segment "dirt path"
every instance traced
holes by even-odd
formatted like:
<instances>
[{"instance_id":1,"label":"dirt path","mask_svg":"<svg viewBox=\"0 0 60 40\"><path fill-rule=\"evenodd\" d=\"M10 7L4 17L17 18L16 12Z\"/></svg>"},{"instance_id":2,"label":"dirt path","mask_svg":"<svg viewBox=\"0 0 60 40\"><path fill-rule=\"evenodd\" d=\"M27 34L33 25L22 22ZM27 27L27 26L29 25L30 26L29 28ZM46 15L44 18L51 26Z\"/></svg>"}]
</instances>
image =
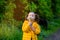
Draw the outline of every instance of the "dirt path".
<instances>
[{"instance_id":1,"label":"dirt path","mask_svg":"<svg viewBox=\"0 0 60 40\"><path fill-rule=\"evenodd\" d=\"M55 31L55 33L51 35L46 38L43 39L46 40L60 40L60 28L59 31L58 29L56 33Z\"/></svg>"}]
</instances>

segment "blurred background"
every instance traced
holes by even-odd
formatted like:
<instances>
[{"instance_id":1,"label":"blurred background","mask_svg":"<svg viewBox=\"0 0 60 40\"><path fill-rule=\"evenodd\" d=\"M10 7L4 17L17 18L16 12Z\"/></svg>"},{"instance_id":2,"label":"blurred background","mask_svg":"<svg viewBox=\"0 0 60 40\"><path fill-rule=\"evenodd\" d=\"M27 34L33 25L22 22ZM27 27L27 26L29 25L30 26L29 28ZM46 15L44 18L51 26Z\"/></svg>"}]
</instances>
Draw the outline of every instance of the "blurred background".
<instances>
[{"instance_id":1,"label":"blurred background","mask_svg":"<svg viewBox=\"0 0 60 40\"><path fill-rule=\"evenodd\" d=\"M37 13L38 14L40 18L39 25L41 26L41 30L42 30L40 34L38 35L38 39L41 40L50 40L45 38L48 38L52 33L53 35L56 31L57 33L57 31L60 27L60 0L0 0L0 40L22 40L22 30L21 30L23 22L25 18L25 17L28 13L29 12L31 11Z\"/></svg>"}]
</instances>

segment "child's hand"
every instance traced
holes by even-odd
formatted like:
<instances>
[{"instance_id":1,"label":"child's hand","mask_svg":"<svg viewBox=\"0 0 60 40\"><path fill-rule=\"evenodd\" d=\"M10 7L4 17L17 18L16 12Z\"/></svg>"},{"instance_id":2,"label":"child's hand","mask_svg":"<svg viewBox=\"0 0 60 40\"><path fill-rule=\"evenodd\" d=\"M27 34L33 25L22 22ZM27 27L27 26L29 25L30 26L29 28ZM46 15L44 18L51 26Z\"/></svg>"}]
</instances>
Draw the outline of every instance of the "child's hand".
<instances>
[{"instance_id":1,"label":"child's hand","mask_svg":"<svg viewBox=\"0 0 60 40\"><path fill-rule=\"evenodd\" d=\"M29 26L32 27L32 22L29 22Z\"/></svg>"},{"instance_id":2,"label":"child's hand","mask_svg":"<svg viewBox=\"0 0 60 40\"><path fill-rule=\"evenodd\" d=\"M33 27L31 27L32 31L35 31L35 28Z\"/></svg>"},{"instance_id":3,"label":"child's hand","mask_svg":"<svg viewBox=\"0 0 60 40\"><path fill-rule=\"evenodd\" d=\"M32 22L29 22L29 25L32 31L35 31L35 29L32 25Z\"/></svg>"}]
</instances>

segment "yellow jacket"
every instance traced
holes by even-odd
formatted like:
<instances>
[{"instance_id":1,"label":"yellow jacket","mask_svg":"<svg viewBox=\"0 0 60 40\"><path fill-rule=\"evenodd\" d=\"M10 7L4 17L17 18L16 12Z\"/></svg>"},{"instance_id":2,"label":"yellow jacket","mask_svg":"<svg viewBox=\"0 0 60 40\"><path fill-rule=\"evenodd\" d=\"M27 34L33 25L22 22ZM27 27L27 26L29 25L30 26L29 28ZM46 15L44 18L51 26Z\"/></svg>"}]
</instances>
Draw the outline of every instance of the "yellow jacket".
<instances>
[{"instance_id":1,"label":"yellow jacket","mask_svg":"<svg viewBox=\"0 0 60 40\"><path fill-rule=\"evenodd\" d=\"M37 22L33 22L33 25L32 25L35 29L34 33L30 28L28 24L28 22L29 21L25 20L22 27L23 35L23 36L22 40L32 40L30 39L34 40L38 40L37 37L37 33L38 35L41 31L39 25L38 26Z\"/></svg>"}]
</instances>

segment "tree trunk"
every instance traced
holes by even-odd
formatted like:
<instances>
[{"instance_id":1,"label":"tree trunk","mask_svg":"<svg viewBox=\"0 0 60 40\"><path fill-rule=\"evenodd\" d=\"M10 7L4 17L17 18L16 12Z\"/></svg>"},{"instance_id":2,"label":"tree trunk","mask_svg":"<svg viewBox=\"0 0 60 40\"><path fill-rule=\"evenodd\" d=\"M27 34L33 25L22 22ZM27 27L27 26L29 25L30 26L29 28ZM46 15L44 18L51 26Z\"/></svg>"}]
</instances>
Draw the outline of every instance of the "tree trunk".
<instances>
[{"instance_id":1,"label":"tree trunk","mask_svg":"<svg viewBox=\"0 0 60 40\"><path fill-rule=\"evenodd\" d=\"M19 21L22 20L22 17L24 13L23 13L25 5L19 0L15 0L14 2L16 6L16 8L14 10L14 19Z\"/></svg>"}]
</instances>

